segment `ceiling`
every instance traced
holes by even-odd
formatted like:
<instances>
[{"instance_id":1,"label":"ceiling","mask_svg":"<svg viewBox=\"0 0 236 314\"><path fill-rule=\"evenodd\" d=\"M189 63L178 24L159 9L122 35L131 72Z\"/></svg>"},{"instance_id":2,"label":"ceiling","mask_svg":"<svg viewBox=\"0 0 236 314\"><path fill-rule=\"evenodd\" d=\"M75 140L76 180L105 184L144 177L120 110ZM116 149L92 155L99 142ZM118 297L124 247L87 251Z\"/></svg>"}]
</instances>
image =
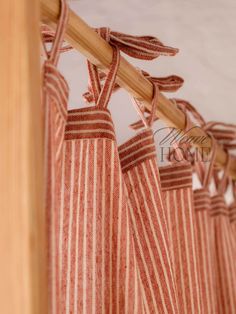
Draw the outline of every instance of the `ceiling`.
<instances>
[{"instance_id":1,"label":"ceiling","mask_svg":"<svg viewBox=\"0 0 236 314\"><path fill-rule=\"evenodd\" d=\"M161 57L152 61L142 61L129 58L132 64L146 70L154 76L164 76L172 74L176 74L184 78L185 83L181 90L173 95L190 101L203 115L208 120L217 120L234 123L236 122L236 106L235 102L236 80L236 17L236 0L230 0L120 0L97 0L74 0L69 2L71 8L92 27L107 26L114 30L135 35L152 35L158 37L164 44L179 48L179 53L174 57ZM70 109L86 106L81 96L86 89L88 79L85 58L79 53L73 51L62 55L59 66L70 86ZM122 142L134 134L127 126L138 118L133 107L129 96L126 91L122 90L113 95L109 106L115 123L118 142Z\"/></svg>"}]
</instances>

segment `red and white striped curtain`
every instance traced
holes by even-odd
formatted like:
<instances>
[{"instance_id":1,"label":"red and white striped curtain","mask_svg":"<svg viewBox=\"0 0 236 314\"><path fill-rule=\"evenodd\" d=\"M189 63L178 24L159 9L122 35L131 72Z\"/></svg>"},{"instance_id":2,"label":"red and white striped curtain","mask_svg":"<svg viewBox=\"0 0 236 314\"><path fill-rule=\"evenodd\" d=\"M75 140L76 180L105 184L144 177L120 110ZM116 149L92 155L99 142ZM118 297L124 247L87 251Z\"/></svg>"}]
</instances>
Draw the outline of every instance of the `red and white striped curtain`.
<instances>
[{"instance_id":1,"label":"red and white striped curtain","mask_svg":"<svg viewBox=\"0 0 236 314\"><path fill-rule=\"evenodd\" d=\"M217 194L211 197L211 208L210 215L212 220L214 241L215 261L215 267L217 286L217 300L219 313L236 313L236 262L235 239L232 234L233 230L230 218L230 212L225 200L224 195L227 186L226 182L227 178L226 174L227 170L227 166L224 174L217 184Z\"/></svg>"},{"instance_id":2,"label":"red and white striped curtain","mask_svg":"<svg viewBox=\"0 0 236 314\"><path fill-rule=\"evenodd\" d=\"M178 302L180 313L202 313L201 306L200 281L198 254L195 231L196 227L196 218L194 214L193 202L192 179L192 168L190 164L186 162L160 168L160 175L163 194L163 201L165 205L171 248L172 266L174 271L178 297Z\"/></svg>"},{"instance_id":3,"label":"red and white striped curtain","mask_svg":"<svg viewBox=\"0 0 236 314\"><path fill-rule=\"evenodd\" d=\"M154 110L147 119L139 109L145 128L118 148L111 114L107 108L112 91L117 88L115 81L120 59L119 45L113 45L113 59L103 85L96 67L88 63L90 82L88 95L96 105L80 109L67 110L69 88L64 78L57 69L57 63L62 44L68 11L62 0L62 13L50 52L46 51L47 58L43 67L43 98L45 113L45 177L48 247L49 313L55 314L146 313L184 314L195 313L212 314L216 313L229 314L236 313L236 207L234 201L228 208L224 199L226 184L227 168L224 177L218 180L221 184L217 195L212 196L208 188L210 178L209 171L201 189L193 191L192 184L193 167L189 162L182 162L163 167L158 166L152 127ZM163 79L152 79L155 89L152 108L155 108L159 88L175 90L182 83L175 77ZM174 53L167 47L167 53Z\"/></svg>"}]
</instances>

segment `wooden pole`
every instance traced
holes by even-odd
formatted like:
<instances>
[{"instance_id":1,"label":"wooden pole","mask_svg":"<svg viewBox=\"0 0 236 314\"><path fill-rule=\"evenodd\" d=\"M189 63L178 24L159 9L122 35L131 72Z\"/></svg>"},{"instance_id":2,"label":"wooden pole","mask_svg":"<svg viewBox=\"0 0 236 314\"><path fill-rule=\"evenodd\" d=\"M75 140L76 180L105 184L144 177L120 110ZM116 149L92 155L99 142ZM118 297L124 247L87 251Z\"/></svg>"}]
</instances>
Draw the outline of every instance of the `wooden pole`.
<instances>
[{"instance_id":1,"label":"wooden pole","mask_svg":"<svg viewBox=\"0 0 236 314\"><path fill-rule=\"evenodd\" d=\"M43 119L40 98L40 71L39 0L8 0L0 2L0 40L1 44L0 55L0 95L1 103L0 126L0 208L1 212L0 227L0 301L1 313L8 314L47 314L47 290L45 248L45 226L43 198Z\"/></svg>"},{"instance_id":2,"label":"wooden pole","mask_svg":"<svg viewBox=\"0 0 236 314\"><path fill-rule=\"evenodd\" d=\"M66 34L66 38L69 43L89 59L93 63L105 71L108 67L112 59L112 48L97 34L78 16L74 12L70 10L70 15ZM122 57L118 73L118 77L117 82L130 93L143 101L149 110L153 93L153 88L151 83L142 75L128 62ZM182 111L181 111L162 94L158 103L156 112L157 116L167 123L168 126L173 126L179 129L183 129L185 125L185 117ZM55 27L60 11L59 1L55 0L41 0L41 20L46 24ZM227 154L217 145L216 164L222 168L227 163ZM236 180L236 159L231 159L229 170L231 176ZM207 136L205 132L197 127L187 134L194 136ZM211 143L209 140L209 147L211 147Z\"/></svg>"}]
</instances>

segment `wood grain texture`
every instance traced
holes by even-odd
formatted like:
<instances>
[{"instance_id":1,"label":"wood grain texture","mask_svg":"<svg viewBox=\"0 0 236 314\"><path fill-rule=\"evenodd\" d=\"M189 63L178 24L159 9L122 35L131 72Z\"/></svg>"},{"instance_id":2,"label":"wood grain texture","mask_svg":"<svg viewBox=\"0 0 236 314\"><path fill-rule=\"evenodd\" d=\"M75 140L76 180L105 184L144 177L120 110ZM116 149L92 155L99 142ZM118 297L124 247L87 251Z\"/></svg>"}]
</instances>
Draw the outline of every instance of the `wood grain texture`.
<instances>
[{"instance_id":1,"label":"wood grain texture","mask_svg":"<svg viewBox=\"0 0 236 314\"><path fill-rule=\"evenodd\" d=\"M8 0L0 2L0 39L1 43L0 56L0 68L1 72L0 81L1 112L0 117L0 207L1 211L0 228L0 295L1 313L8 314L47 314L47 291L45 251L45 226L43 196L43 120L40 96L40 65L39 0Z\"/></svg>"},{"instance_id":2,"label":"wood grain texture","mask_svg":"<svg viewBox=\"0 0 236 314\"><path fill-rule=\"evenodd\" d=\"M66 35L66 40L76 49L84 55L93 63L105 71L108 67L112 59L112 47L99 36L78 16L71 10ZM118 77L117 82L130 93L139 99L143 100L148 109L150 107L153 92L153 88L151 83L143 76L127 61L122 57L118 73ZM183 130L185 123L185 118L183 113L171 102L162 94L160 97L157 107L156 114L169 126L173 126ZM45 23L53 27L55 27L60 11L59 1L53 0L41 0L41 20ZM216 164L223 168L226 163L227 159L226 153L218 145L217 149L216 160ZM236 179L236 161L233 157L230 163L230 175ZM206 136L205 132L199 128L195 128L188 134L194 136ZM209 146L211 146L211 142L209 140Z\"/></svg>"}]
</instances>

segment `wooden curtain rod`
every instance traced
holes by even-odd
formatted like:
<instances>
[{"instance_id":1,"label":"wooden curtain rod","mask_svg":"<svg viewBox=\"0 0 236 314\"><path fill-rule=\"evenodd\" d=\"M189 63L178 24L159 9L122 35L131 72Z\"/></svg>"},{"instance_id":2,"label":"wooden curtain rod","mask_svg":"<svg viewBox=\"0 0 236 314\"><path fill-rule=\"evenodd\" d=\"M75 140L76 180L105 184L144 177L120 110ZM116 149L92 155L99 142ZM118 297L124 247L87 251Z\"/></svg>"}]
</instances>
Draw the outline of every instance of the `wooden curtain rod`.
<instances>
[{"instance_id":1,"label":"wooden curtain rod","mask_svg":"<svg viewBox=\"0 0 236 314\"><path fill-rule=\"evenodd\" d=\"M112 58L112 47L104 40L78 16L70 9L68 24L66 34L66 40L77 50L81 53L94 64L105 71L110 65ZM151 83L129 63L126 59L122 57L119 68L117 78L117 83L131 94L144 102L145 106L150 110L153 91L153 87ZM170 101L161 93L156 111L157 116L167 123L168 126L180 129L184 129L185 123L185 116L182 111L177 108L175 104ZM60 12L60 2L56 0L41 0L41 19L43 23L55 28ZM224 167L227 161L227 154L218 144L216 150L216 164L222 168ZM229 173L233 179L236 179L236 158L234 157L230 160ZM192 136L208 136L201 128L193 128L188 134ZM213 145L209 140L209 148Z\"/></svg>"}]
</instances>

